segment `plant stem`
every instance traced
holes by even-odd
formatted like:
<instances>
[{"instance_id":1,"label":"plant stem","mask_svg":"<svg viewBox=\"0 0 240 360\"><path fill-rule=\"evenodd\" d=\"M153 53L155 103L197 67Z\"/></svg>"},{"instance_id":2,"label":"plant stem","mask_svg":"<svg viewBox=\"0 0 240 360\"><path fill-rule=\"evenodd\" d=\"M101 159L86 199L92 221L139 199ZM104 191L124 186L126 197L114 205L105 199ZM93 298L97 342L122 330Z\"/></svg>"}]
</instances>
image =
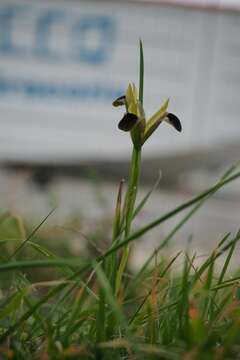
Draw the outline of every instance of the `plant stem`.
<instances>
[{"instance_id":1,"label":"plant stem","mask_svg":"<svg viewBox=\"0 0 240 360\"><path fill-rule=\"evenodd\" d=\"M125 239L130 236L131 226L134 215L134 210L138 187L141 165L141 145L137 147L134 143L133 148L130 169L130 173L128 185L128 189L126 194L125 203L125 215L124 213L125 221ZM116 281L116 294L119 292L122 276L126 267L129 255L130 245L128 244L124 247L122 256L117 274ZM144 59L143 48L141 38L140 40L140 51L139 74L139 101L143 108L143 101L144 79Z\"/></svg>"},{"instance_id":2,"label":"plant stem","mask_svg":"<svg viewBox=\"0 0 240 360\"><path fill-rule=\"evenodd\" d=\"M133 147L131 164L130 173L129 183L127 192L126 205L126 216L125 233L125 237L129 236L130 233L133 214L136 198L138 187L139 178L141 165L141 148L139 149Z\"/></svg>"},{"instance_id":3,"label":"plant stem","mask_svg":"<svg viewBox=\"0 0 240 360\"><path fill-rule=\"evenodd\" d=\"M130 175L127 193L126 194L126 204L125 227L125 239L129 236L131 229L131 225L133 217L134 210L137 193L141 164L141 148L133 147L131 164L130 171ZM122 277L124 270L125 270L129 255L130 245L126 245L128 246L124 247L122 256L117 275L116 288L116 294L119 291Z\"/></svg>"}]
</instances>

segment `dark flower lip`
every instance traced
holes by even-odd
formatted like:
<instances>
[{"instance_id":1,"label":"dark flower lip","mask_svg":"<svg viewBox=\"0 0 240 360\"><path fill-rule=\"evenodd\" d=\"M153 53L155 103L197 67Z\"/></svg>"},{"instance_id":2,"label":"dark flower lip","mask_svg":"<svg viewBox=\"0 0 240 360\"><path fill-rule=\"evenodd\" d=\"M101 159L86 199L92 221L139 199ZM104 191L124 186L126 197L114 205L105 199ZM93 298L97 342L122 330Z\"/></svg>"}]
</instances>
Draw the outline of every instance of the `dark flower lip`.
<instances>
[{"instance_id":1,"label":"dark flower lip","mask_svg":"<svg viewBox=\"0 0 240 360\"><path fill-rule=\"evenodd\" d=\"M119 123L118 126L118 128L122 130L127 132L131 130L134 127L138 120L138 117L134 114L130 113L126 113Z\"/></svg>"},{"instance_id":2,"label":"dark flower lip","mask_svg":"<svg viewBox=\"0 0 240 360\"><path fill-rule=\"evenodd\" d=\"M181 132L182 130L182 126L180 121L178 117L172 113L168 113L167 116L168 119L170 124L178 131Z\"/></svg>"},{"instance_id":3,"label":"dark flower lip","mask_svg":"<svg viewBox=\"0 0 240 360\"><path fill-rule=\"evenodd\" d=\"M126 96L124 95L117 98L117 99L113 101L112 105L115 107L121 106L126 104Z\"/></svg>"}]
</instances>

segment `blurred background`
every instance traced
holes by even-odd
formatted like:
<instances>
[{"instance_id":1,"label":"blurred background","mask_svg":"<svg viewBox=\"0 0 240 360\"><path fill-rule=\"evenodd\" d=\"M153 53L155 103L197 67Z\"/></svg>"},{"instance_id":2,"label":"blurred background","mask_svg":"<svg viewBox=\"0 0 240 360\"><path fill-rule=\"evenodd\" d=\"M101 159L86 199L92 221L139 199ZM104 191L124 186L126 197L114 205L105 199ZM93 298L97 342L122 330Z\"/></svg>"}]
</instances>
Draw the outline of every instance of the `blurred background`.
<instances>
[{"instance_id":1,"label":"blurred background","mask_svg":"<svg viewBox=\"0 0 240 360\"><path fill-rule=\"evenodd\" d=\"M70 219L81 216L81 231L110 225L119 181L127 176L131 151L130 137L116 128L122 116L122 109L114 109L111 104L114 99L124 93L129 82L138 84L139 38L143 40L145 59L145 84L144 103L146 115L150 115L159 108L163 101L170 97L170 110L181 119L183 130L181 134L163 123L144 147L140 199L153 184L161 171L161 182L148 204L136 221L136 226L141 226L211 185L232 164L240 159L240 0L133 1L55 0L34 1L20 0L0 0L0 185L1 211L9 210L21 214L36 223L53 208L57 207L49 222L55 227ZM239 181L221 190L173 239L173 248L182 248L191 237L195 248L206 252L228 231L234 232L239 228L240 202ZM155 230L136 247L137 254L136 263L156 246L172 227L176 219ZM84 241L77 238L73 245L80 250Z\"/></svg>"}]
</instances>

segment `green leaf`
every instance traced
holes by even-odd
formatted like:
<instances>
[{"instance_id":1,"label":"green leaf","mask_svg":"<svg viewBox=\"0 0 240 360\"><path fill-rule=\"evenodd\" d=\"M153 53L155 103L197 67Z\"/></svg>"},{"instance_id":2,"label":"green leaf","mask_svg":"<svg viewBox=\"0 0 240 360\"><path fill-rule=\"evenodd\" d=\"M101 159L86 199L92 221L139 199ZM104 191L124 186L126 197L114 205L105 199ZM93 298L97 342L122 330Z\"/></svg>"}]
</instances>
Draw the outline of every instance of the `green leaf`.
<instances>
[{"instance_id":1,"label":"green leaf","mask_svg":"<svg viewBox=\"0 0 240 360\"><path fill-rule=\"evenodd\" d=\"M143 100L144 82L144 57L142 41L140 38L140 59L139 76L139 100L142 105L143 105Z\"/></svg>"},{"instance_id":2,"label":"green leaf","mask_svg":"<svg viewBox=\"0 0 240 360\"><path fill-rule=\"evenodd\" d=\"M8 303L4 308L4 309L0 311L0 320L1 320L6 317L12 314L19 306L22 300L23 296L22 294L17 292Z\"/></svg>"}]
</instances>

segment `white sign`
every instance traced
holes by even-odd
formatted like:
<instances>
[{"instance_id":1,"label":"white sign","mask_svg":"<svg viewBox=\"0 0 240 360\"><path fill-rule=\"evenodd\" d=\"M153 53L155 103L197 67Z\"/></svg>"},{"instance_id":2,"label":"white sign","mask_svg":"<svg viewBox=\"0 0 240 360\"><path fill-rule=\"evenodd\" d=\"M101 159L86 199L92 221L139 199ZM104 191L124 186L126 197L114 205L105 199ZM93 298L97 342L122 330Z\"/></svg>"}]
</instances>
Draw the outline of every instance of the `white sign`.
<instances>
[{"instance_id":1,"label":"white sign","mask_svg":"<svg viewBox=\"0 0 240 360\"><path fill-rule=\"evenodd\" d=\"M171 4L177 4L182 5L204 7L208 8L211 7L223 9L236 9L234 8L240 9L240 0L150 0L156 3L160 3L163 2ZM135 0L133 1L140 2L138 1L146 2L146 0Z\"/></svg>"},{"instance_id":2,"label":"white sign","mask_svg":"<svg viewBox=\"0 0 240 360\"><path fill-rule=\"evenodd\" d=\"M166 98L170 97L170 111L176 113L182 122L184 132L180 134L166 124L162 124L145 146L145 156L158 155L170 152L186 151L216 143L238 141L240 133L240 67L240 16L238 12L218 12L161 5L153 5L96 1L64 1L41 2L2 0L0 6L0 160L47 162L74 162L79 160L125 158L129 156L131 145L129 135L116 128L124 110L112 108L111 103L118 96L123 94L129 82L138 82L139 38L143 40L145 55L145 86L144 103L147 116L152 114Z\"/></svg>"}]
</instances>

